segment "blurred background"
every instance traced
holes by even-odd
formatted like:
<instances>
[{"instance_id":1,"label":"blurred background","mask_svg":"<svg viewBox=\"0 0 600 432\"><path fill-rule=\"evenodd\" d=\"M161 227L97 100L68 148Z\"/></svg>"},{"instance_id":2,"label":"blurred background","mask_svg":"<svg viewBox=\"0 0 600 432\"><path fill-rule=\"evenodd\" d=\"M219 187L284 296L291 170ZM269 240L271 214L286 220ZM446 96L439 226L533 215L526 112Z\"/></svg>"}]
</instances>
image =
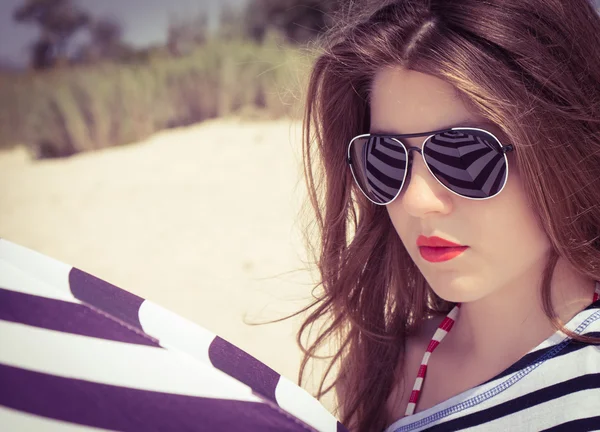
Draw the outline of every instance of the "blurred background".
<instances>
[{"instance_id":1,"label":"blurred background","mask_svg":"<svg viewBox=\"0 0 600 432\"><path fill-rule=\"evenodd\" d=\"M0 0L0 236L74 266L165 307L222 336L296 382L301 355L294 338L302 317L262 326L247 325L283 317L308 304L315 277L306 268L306 258L300 230L305 221L300 212L305 197L300 158L300 119L307 75L315 55L311 44L329 23L339 0ZM306 387L312 393L320 376L318 364Z\"/></svg>"}]
</instances>

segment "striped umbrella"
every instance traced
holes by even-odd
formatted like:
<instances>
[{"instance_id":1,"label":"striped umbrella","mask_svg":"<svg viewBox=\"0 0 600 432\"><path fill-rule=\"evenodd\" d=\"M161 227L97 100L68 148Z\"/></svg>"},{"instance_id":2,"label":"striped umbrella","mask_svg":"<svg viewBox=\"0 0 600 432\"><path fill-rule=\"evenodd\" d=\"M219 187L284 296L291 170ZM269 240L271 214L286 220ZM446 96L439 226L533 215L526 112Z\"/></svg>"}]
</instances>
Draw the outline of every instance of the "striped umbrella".
<instances>
[{"instance_id":1,"label":"striped umbrella","mask_svg":"<svg viewBox=\"0 0 600 432\"><path fill-rule=\"evenodd\" d=\"M346 430L319 402L299 387L235 346L197 325L159 306L75 268L0 238L0 430L21 431L119 430L124 431L316 431L334 432Z\"/></svg>"}]
</instances>

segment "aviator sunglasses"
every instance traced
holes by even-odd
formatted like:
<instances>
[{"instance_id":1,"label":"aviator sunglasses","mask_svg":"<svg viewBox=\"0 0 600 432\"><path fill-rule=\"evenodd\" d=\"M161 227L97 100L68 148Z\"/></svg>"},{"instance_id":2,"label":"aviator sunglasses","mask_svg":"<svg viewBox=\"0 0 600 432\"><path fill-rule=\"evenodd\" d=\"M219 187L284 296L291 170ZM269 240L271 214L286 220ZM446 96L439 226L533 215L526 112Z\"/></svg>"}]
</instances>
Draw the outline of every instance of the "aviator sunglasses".
<instances>
[{"instance_id":1,"label":"aviator sunglasses","mask_svg":"<svg viewBox=\"0 0 600 432\"><path fill-rule=\"evenodd\" d=\"M451 192L459 196L475 200L489 199L499 194L506 184L508 173L508 162L506 154L514 149L512 145L503 146L493 134L483 129L467 127L452 128L421 133L396 135L380 134L365 134L354 137L349 143L347 161L355 181L361 191L369 200L378 205L389 205L402 191L412 164L412 158L408 157L412 149L420 153L426 166L437 181ZM425 136L422 148L406 146L400 139Z\"/></svg>"}]
</instances>

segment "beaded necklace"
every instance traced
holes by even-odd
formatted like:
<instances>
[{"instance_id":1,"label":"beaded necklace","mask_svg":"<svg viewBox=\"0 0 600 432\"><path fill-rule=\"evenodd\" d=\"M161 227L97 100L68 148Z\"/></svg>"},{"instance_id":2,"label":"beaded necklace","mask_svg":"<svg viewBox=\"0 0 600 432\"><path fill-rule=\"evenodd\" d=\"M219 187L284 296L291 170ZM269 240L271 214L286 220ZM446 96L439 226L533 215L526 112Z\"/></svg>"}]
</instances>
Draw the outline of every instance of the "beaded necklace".
<instances>
[{"instance_id":1,"label":"beaded necklace","mask_svg":"<svg viewBox=\"0 0 600 432\"><path fill-rule=\"evenodd\" d=\"M435 349L452 328L458 315L460 304L457 304L448 314L441 323L434 334L427 348L418 371L417 377L406 409L405 416L413 415L418 401L425 377L430 356ZM596 282L596 289L594 294L592 304L600 299L600 282Z\"/></svg>"}]
</instances>

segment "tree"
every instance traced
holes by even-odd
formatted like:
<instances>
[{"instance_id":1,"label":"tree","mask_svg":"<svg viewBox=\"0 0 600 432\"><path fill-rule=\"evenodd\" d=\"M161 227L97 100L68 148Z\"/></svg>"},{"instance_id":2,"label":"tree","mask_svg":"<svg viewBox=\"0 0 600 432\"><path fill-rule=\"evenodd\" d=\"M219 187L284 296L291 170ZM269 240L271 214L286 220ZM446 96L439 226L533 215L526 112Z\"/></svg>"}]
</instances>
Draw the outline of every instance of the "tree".
<instances>
[{"instance_id":1,"label":"tree","mask_svg":"<svg viewBox=\"0 0 600 432\"><path fill-rule=\"evenodd\" d=\"M130 54L131 50L122 40L123 29L121 23L113 18L106 17L92 20L88 27L90 36L90 41L88 45L84 45L80 50L80 57L88 61L96 61L101 59L122 60Z\"/></svg>"},{"instance_id":2,"label":"tree","mask_svg":"<svg viewBox=\"0 0 600 432\"><path fill-rule=\"evenodd\" d=\"M230 3L226 3L221 6L219 16L219 23L217 35L218 38L224 40L240 39L245 37L247 32L245 31L244 18L244 11L233 7Z\"/></svg>"},{"instance_id":3,"label":"tree","mask_svg":"<svg viewBox=\"0 0 600 432\"><path fill-rule=\"evenodd\" d=\"M257 40L261 41L268 30L274 29L283 33L288 40L293 43L305 43L312 39L327 28L330 22L331 16L340 6L342 0L251 0L247 7L245 15L248 35Z\"/></svg>"},{"instance_id":4,"label":"tree","mask_svg":"<svg viewBox=\"0 0 600 432\"><path fill-rule=\"evenodd\" d=\"M89 41L81 44L75 52L71 60L75 63L92 63L103 59L120 60L127 56L130 50L122 41L122 27L118 20L111 18L92 19L88 25Z\"/></svg>"},{"instance_id":5,"label":"tree","mask_svg":"<svg viewBox=\"0 0 600 432\"><path fill-rule=\"evenodd\" d=\"M176 19L174 16L171 16L169 21L167 41L167 48L170 54L176 56L185 55L192 51L194 47L203 44L208 39L208 16L204 13L200 13L194 16Z\"/></svg>"},{"instance_id":6,"label":"tree","mask_svg":"<svg viewBox=\"0 0 600 432\"><path fill-rule=\"evenodd\" d=\"M122 27L119 22L111 18L101 18L91 23L90 32L92 43L103 51L108 51L113 47L120 45L122 40Z\"/></svg>"},{"instance_id":7,"label":"tree","mask_svg":"<svg viewBox=\"0 0 600 432\"><path fill-rule=\"evenodd\" d=\"M17 22L26 23L34 23L40 27L40 38L32 47L31 63L34 68L43 68L50 67L57 58L66 58L68 43L76 32L88 25L90 18L88 14L76 7L71 0L25 0L24 4L15 10L13 17Z\"/></svg>"}]
</instances>

